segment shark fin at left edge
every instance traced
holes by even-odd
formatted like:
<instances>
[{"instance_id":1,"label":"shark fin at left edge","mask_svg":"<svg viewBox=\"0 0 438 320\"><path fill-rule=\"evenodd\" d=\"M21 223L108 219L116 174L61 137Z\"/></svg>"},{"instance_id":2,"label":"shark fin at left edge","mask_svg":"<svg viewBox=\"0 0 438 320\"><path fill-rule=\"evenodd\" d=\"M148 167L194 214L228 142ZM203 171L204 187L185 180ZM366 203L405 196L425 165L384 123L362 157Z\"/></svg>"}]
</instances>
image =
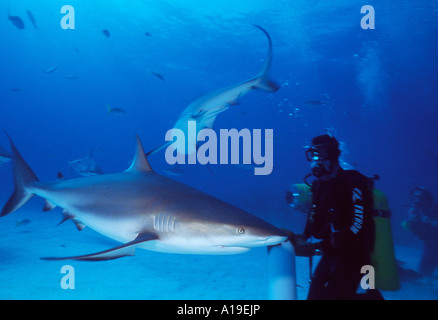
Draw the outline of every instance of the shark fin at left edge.
<instances>
[{"instance_id":1,"label":"shark fin at left edge","mask_svg":"<svg viewBox=\"0 0 438 320\"><path fill-rule=\"evenodd\" d=\"M45 260L49 260L53 261L60 260L72 260L95 261L102 261L111 260L127 256L135 256L135 246L143 242L159 239L157 235L153 233L146 232L144 233L140 233L134 240L122 245L106 250L90 254L82 255L78 256L64 257L44 257L40 259Z\"/></svg>"},{"instance_id":2,"label":"shark fin at left edge","mask_svg":"<svg viewBox=\"0 0 438 320\"><path fill-rule=\"evenodd\" d=\"M17 210L33 197L33 193L29 191L29 187L39 181L35 174L32 170L24 160L18 151L8 134L5 132L9 140L11 146L12 152L12 156L14 179L15 189L13 193L3 208L0 214L0 218L1 217L5 216Z\"/></svg>"}]
</instances>

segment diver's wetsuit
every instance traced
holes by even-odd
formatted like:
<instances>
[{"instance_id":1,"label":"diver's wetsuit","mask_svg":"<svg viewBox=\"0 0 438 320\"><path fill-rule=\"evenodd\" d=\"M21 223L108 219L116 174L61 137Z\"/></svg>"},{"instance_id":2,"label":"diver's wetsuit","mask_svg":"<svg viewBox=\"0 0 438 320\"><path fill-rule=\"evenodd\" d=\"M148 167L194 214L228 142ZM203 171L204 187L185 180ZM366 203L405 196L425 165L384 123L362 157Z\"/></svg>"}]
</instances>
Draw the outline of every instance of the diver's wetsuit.
<instances>
[{"instance_id":1,"label":"diver's wetsuit","mask_svg":"<svg viewBox=\"0 0 438 320\"><path fill-rule=\"evenodd\" d=\"M323 255L313 275L308 296L308 300L319 299L356 299L356 291L363 275L359 272L363 266L370 264L370 255L374 246L374 223L372 217L373 202L371 188L368 178L356 171L340 169L336 177L328 181L316 180L312 186L313 199L311 211L306 225L305 236L312 236L322 240L320 244Z\"/></svg>"}]
</instances>

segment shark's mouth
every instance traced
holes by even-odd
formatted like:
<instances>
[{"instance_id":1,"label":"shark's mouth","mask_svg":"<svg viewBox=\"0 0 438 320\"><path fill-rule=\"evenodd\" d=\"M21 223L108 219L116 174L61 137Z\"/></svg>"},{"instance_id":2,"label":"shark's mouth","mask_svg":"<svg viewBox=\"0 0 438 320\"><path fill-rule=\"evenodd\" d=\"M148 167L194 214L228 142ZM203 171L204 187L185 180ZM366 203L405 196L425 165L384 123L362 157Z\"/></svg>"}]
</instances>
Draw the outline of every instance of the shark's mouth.
<instances>
[{"instance_id":1,"label":"shark's mouth","mask_svg":"<svg viewBox=\"0 0 438 320\"><path fill-rule=\"evenodd\" d=\"M232 250L239 251L239 250L242 252L250 250L251 248L269 246L275 245L279 244L283 242L287 239L287 237L279 236L272 236L270 237L262 238L253 240L245 243L243 244L237 245L228 244L230 245L218 245L217 248L224 248L222 249L227 250L234 251Z\"/></svg>"},{"instance_id":2,"label":"shark's mouth","mask_svg":"<svg viewBox=\"0 0 438 320\"><path fill-rule=\"evenodd\" d=\"M288 238L284 236L270 236L270 237L254 239L243 244L237 245L234 247L238 247L250 249L250 248L268 246L275 245L279 244L283 242ZM229 247L233 247L232 245Z\"/></svg>"}]
</instances>

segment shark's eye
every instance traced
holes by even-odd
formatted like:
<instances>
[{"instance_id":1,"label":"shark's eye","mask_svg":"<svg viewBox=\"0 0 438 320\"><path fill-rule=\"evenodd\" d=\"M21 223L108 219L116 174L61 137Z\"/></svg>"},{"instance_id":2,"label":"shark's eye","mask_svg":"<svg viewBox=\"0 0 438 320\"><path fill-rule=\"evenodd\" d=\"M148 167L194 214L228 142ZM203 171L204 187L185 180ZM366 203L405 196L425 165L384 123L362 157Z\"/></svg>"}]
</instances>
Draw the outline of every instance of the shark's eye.
<instances>
[{"instance_id":1,"label":"shark's eye","mask_svg":"<svg viewBox=\"0 0 438 320\"><path fill-rule=\"evenodd\" d=\"M240 235L245 233L245 231L243 227L239 227L236 229L236 233Z\"/></svg>"}]
</instances>

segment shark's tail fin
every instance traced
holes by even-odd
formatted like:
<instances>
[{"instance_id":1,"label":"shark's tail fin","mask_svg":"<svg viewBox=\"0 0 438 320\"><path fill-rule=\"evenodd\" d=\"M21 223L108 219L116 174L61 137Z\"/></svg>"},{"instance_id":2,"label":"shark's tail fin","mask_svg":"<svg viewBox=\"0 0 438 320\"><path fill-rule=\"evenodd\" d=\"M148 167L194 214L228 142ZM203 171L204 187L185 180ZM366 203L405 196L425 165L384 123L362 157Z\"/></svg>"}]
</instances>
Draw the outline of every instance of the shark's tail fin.
<instances>
[{"instance_id":1,"label":"shark's tail fin","mask_svg":"<svg viewBox=\"0 0 438 320\"><path fill-rule=\"evenodd\" d=\"M259 82L257 83L256 88L268 91L273 92L277 91L279 89L279 85L274 81L269 78L266 74L264 74L259 78Z\"/></svg>"},{"instance_id":2,"label":"shark's tail fin","mask_svg":"<svg viewBox=\"0 0 438 320\"><path fill-rule=\"evenodd\" d=\"M33 195L29 190L30 185L38 180L38 179L32 170L23 159L13 143L11 139L8 134L8 137L11 145L12 155L13 169L15 188L14 192L5 205L2 210L0 216L1 217L5 216L15 211L25 204Z\"/></svg>"},{"instance_id":3,"label":"shark's tail fin","mask_svg":"<svg viewBox=\"0 0 438 320\"><path fill-rule=\"evenodd\" d=\"M266 36L268 40L269 44L269 46L267 55L264 66L260 73L257 77L259 81L258 82L255 87L259 89L261 89L273 92L277 91L279 89L279 85L269 78L269 73L272 62L273 51L272 48L272 42L271 38L269 34L265 29L258 25L252 25L255 27L261 30Z\"/></svg>"}]
</instances>

